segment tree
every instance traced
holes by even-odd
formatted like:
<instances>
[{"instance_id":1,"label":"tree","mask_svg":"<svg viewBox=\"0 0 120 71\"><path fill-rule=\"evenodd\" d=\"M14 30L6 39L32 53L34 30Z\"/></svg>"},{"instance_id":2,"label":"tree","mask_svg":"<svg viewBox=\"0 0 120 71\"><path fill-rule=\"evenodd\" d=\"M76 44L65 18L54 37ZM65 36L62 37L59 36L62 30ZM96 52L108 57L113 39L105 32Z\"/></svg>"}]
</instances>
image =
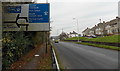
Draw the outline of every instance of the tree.
<instances>
[{"instance_id":1,"label":"tree","mask_svg":"<svg viewBox=\"0 0 120 71\"><path fill-rule=\"evenodd\" d=\"M63 40L69 37L68 36L65 32L62 32L59 36L60 40Z\"/></svg>"}]
</instances>

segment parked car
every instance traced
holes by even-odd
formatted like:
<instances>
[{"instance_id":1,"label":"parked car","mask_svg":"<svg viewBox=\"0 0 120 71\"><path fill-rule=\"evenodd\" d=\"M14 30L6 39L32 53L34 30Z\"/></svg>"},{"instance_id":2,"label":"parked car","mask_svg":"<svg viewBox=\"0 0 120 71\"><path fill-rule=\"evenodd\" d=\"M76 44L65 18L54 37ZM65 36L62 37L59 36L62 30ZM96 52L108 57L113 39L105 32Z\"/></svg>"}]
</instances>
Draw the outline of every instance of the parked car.
<instances>
[{"instance_id":1,"label":"parked car","mask_svg":"<svg viewBox=\"0 0 120 71\"><path fill-rule=\"evenodd\" d=\"M97 38L97 36L93 35L92 38Z\"/></svg>"}]
</instances>

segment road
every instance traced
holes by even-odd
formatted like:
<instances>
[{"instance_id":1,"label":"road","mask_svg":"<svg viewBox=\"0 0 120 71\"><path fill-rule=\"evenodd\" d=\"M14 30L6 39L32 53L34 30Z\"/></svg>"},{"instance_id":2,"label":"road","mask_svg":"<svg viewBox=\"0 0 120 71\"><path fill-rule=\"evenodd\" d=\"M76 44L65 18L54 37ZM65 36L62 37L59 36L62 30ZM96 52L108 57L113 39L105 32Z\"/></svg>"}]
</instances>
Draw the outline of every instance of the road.
<instances>
[{"instance_id":1,"label":"road","mask_svg":"<svg viewBox=\"0 0 120 71\"><path fill-rule=\"evenodd\" d=\"M61 63L65 68L66 69L117 69L118 67L118 51L112 50L101 48L94 47L85 45L78 44L67 42L60 42L58 43L53 43L54 46L56 50L59 57L60 62L63 62Z\"/></svg>"}]
</instances>

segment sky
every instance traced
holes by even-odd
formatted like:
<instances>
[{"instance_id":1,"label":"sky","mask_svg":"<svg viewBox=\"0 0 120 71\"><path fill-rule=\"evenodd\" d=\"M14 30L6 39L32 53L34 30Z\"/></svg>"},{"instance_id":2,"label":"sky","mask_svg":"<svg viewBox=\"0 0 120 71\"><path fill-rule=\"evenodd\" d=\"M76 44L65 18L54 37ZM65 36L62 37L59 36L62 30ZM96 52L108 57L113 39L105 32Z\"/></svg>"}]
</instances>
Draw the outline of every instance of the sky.
<instances>
[{"instance_id":1,"label":"sky","mask_svg":"<svg viewBox=\"0 0 120 71\"><path fill-rule=\"evenodd\" d=\"M100 22L99 18L100 19L103 21L109 21L116 18L117 15L118 17L118 4L119 0L48 0L49 4L50 2L50 18L52 22L50 24L51 28L52 26L51 36L55 36L59 35L62 31L68 33L74 31L79 32L80 35L84 29L85 30L88 26L88 28L92 28L93 26L98 24ZM47 1L47 0L36 0L36 2L41 3L43 3ZM77 24L77 20L78 22L78 27ZM73 19L74 18L76 19ZM80 29L77 29L78 28Z\"/></svg>"},{"instance_id":2,"label":"sky","mask_svg":"<svg viewBox=\"0 0 120 71\"><path fill-rule=\"evenodd\" d=\"M103 21L109 21L113 19L115 19L116 16L118 16L118 12L120 14L118 11L118 3L120 0L1 0L0 1L36 1L38 3L45 3L47 1L50 3L50 19L52 22L50 23L50 27L52 27L51 36L55 36L60 34L62 31L66 33L71 33L69 32L75 31L79 33L80 34L82 34L82 31L86 29L87 27L90 28L91 28L99 23L100 22L99 18L100 19ZM77 26L77 22L78 20L78 24ZM75 18L74 20L72 19Z\"/></svg>"}]
</instances>

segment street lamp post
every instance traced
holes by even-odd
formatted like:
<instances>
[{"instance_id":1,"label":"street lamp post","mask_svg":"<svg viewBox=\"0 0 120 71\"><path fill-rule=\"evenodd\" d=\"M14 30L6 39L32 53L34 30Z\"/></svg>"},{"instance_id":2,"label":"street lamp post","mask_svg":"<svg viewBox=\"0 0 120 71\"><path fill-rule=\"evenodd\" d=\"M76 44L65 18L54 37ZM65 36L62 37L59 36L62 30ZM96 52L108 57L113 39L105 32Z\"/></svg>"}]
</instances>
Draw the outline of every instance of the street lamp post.
<instances>
[{"instance_id":1,"label":"street lamp post","mask_svg":"<svg viewBox=\"0 0 120 71\"><path fill-rule=\"evenodd\" d=\"M78 38L78 43L79 41L79 30L78 19L74 18L72 19L77 21L77 26Z\"/></svg>"},{"instance_id":2,"label":"street lamp post","mask_svg":"<svg viewBox=\"0 0 120 71\"><path fill-rule=\"evenodd\" d=\"M46 3L48 3L48 0L46 0Z\"/></svg>"}]
</instances>

